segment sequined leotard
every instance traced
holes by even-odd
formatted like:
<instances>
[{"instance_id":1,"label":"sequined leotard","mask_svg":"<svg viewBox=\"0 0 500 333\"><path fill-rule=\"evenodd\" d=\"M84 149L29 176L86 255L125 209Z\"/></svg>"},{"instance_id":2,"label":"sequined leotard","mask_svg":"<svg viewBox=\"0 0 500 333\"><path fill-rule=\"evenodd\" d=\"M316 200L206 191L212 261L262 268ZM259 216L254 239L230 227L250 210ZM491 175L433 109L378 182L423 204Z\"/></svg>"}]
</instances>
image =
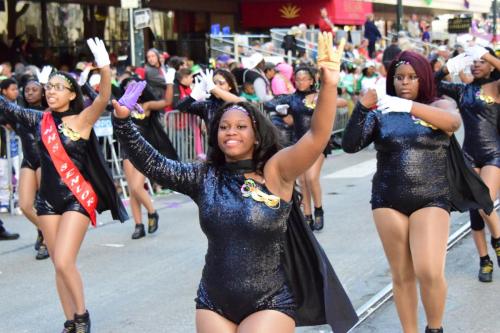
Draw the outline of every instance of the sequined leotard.
<instances>
[{"instance_id":1,"label":"sequined leotard","mask_svg":"<svg viewBox=\"0 0 500 333\"><path fill-rule=\"evenodd\" d=\"M278 104L287 104L291 107L288 110L293 118L293 130L294 132L291 144L296 142L310 129L312 116L315 109L315 101L310 105L306 105L306 96L311 94L311 92L304 92L296 91L295 93L288 95L281 95L268 102L264 103L264 107L268 110L274 110ZM325 156L332 152L328 146L324 151Z\"/></svg>"},{"instance_id":2,"label":"sequined leotard","mask_svg":"<svg viewBox=\"0 0 500 333\"><path fill-rule=\"evenodd\" d=\"M409 216L416 210L426 207L439 207L449 211L450 207L449 196L449 185L446 175L447 149L449 145L449 138L446 133L440 130L431 128L429 124L415 118L408 113L391 112L386 114L376 111L370 111L358 103L355 108L343 135L342 148L349 153L354 153L364 148L374 141L377 152L377 170L373 178L371 205L373 209L385 207L395 209Z\"/></svg>"},{"instance_id":3,"label":"sequined leotard","mask_svg":"<svg viewBox=\"0 0 500 333\"><path fill-rule=\"evenodd\" d=\"M0 115L0 125L10 124L14 128L16 133L21 140L23 155L23 159L21 163L21 168L28 168L33 170L37 170L40 166L40 160L38 148L38 144L32 132L21 123L7 120L4 114L2 112ZM41 108L34 108L41 111Z\"/></svg>"},{"instance_id":4,"label":"sequined leotard","mask_svg":"<svg viewBox=\"0 0 500 333\"><path fill-rule=\"evenodd\" d=\"M499 132L500 116L500 105L494 101L488 101L487 96L483 96L480 85L476 84L457 84L444 81L438 81L438 88L441 93L451 97L457 102L463 120L465 135L463 145L464 154L474 167L480 168L486 165L492 165L500 167L500 136Z\"/></svg>"},{"instance_id":5,"label":"sequined leotard","mask_svg":"<svg viewBox=\"0 0 500 333\"><path fill-rule=\"evenodd\" d=\"M294 317L294 305L293 296L285 282L285 277L281 262L287 220L292 204L281 200L278 208L270 208L263 203L242 196L241 191L245 178L243 174L217 168L204 163L181 163L164 158L140 136L130 120L123 120L114 118L115 132L122 146L126 149L133 164L147 176L160 184L191 197L199 207L199 216L201 227L208 239L208 248L205 258L205 263L196 301L197 308L215 311L237 324L254 312L265 309L274 309ZM267 191L264 186L260 186L263 191Z\"/></svg>"}]
</instances>

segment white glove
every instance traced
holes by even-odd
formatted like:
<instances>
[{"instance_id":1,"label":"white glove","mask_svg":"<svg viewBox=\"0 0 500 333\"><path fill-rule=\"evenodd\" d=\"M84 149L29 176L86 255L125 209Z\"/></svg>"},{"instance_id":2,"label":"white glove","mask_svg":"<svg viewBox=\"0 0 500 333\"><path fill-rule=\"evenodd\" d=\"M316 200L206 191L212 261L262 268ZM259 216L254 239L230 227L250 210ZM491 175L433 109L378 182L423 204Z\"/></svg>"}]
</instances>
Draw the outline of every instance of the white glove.
<instances>
[{"instance_id":1,"label":"white glove","mask_svg":"<svg viewBox=\"0 0 500 333\"><path fill-rule=\"evenodd\" d=\"M210 95L206 93L205 84L202 80L202 79L198 77L195 79L195 83L192 89L190 96L197 101L203 101L207 99Z\"/></svg>"},{"instance_id":2,"label":"white glove","mask_svg":"<svg viewBox=\"0 0 500 333\"><path fill-rule=\"evenodd\" d=\"M81 86L82 86L87 82L89 73L91 69L91 66L86 66L82 72L80 74L78 81L78 85Z\"/></svg>"},{"instance_id":3,"label":"white glove","mask_svg":"<svg viewBox=\"0 0 500 333\"><path fill-rule=\"evenodd\" d=\"M464 70L465 68L470 67L473 63L473 58L465 53L462 53L448 60L446 64L447 69L450 74L455 75Z\"/></svg>"},{"instance_id":4,"label":"white glove","mask_svg":"<svg viewBox=\"0 0 500 333\"><path fill-rule=\"evenodd\" d=\"M380 110L384 114L390 112L399 112L410 113L413 103L413 101L389 95L385 95L380 98L377 103L377 110Z\"/></svg>"},{"instance_id":5,"label":"white glove","mask_svg":"<svg viewBox=\"0 0 500 333\"><path fill-rule=\"evenodd\" d=\"M87 40L87 43L93 55L98 68L102 68L108 65L110 65L110 62L109 55L104 45L104 42L100 39L96 37L96 38Z\"/></svg>"},{"instance_id":6,"label":"white glove","mask_svg":"<svg viewBox=\"0 0 500 333\"><path fill-rule=\"evenodd\" d=\"M173 68L169 67L166 71L167 72L163 71L165 80L166 85L173 84L175 78L176 70Z\"/></svg>"},{"instance_id":7,"label":"white glove","mask_svg":"<svg viewBox=\"0 0 500 333\"><path fill-rule=\"evenodd\" d=\"M47 65L43 67L41 72L37 72L37 76L38 80L41 84L45 84L49 81L49 77L52 71L52 67Z\"/></svg>"},{"instance_id":8,"label":"white glove","mask_svg":"<svg viewBox=\"0 0 500 333\"><path fill-rule=\"evenodd\" d=\"M213 70L210 70L208 69L204 72L206 73L200 72L200 74L202 78L205 82L206 86L206 91L210 93L216 86L213 80Z\"/></svg>"},{"instance_id":9,"label":"white glove","mask_svg":"<svg viewBox=\"0 0 500 333\"><path fill-rule=\"evenodd\" d=\"M477 45L470 47L465 50L465 53L471 57L472 57L473 60L478 60L482 58L485 54L489 52L487 49L481 46Z\"/></svg>"},{"instance_id":10,"label":"white glove","mask_svg":"<svg viewBox=\"0 0 500 333\"><path fill-rule=\"evenodd\" d=\"M288 108L291 107L287 104L280 104L275 107L276 112L281 115L287 115L288 113Z\"/></svg>"}]
</instances>

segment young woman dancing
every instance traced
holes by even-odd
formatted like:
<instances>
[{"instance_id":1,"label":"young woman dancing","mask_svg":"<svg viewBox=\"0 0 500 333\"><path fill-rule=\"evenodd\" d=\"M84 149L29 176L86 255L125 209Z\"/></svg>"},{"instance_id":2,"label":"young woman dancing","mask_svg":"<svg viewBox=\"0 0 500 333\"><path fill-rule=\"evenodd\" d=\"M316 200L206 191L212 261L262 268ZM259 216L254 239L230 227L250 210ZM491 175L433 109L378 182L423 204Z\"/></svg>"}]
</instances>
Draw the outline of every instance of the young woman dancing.
<instances>
[{"instance_id":1,"label":"young woman dancing","mask_svg":"<svg viewBox=\"0 0 500 333\"><path fill-rule=\"evenodd\" d=\"M439 92L452 98L456 101L464 123L465 136L463 146L464 155L475 169L489 189L492 200L496 200L500 183L500 93L500 60L496 58L494 52L478 46L467 49L466 53L451 59L446 64L436 75ZM482 282L491 282L493 278L493 263L489 256L484 228L486 223L491 234L491 245L496 253L498 263L500 267L500 218L495 210L489 215L482 211L470 211L472 235L479 255L479 267L478 279ZM470 84L460 84L448 82L441 80L449 73L457 73L471 65L474 79Z\"/></svg>"},{"instance_id":2,"label":"young woman dancing","mask_svg":"<svg viewBox=\"0 0 500 333\"><path fill-rule=\"evenodd\" d=\"M34 133L39 145L42 180L36 204L38 218L55 270L57 288L66 319L63 332L71 332L86 333L90 332L90 318L85 304L82 279L76 265L76 259L90 221L95 227L96 222L95 209L99 212L110 209L114 218L124 222L128 217L114 186L109 170L106 165L92 127L106 107L110 96L111 87L109 57L102 41L97 39L88 39L88 44L94 56L101 75L99 95L89 107L83 109L82 94L76 81L67 72L54 72L45 86L46 98L49 107L48 113L20 107L0 97L0 111L5 113L6 117L24 125Z\"/></svg>"},{"instance_id":3,"label":"young woman dancing","mask_svg":"<svg viewBox=\"0 0 500 333\"><path fill-rule=\"evenodd\" d=\"M293 94L287 95L281 95L270 101L264 103L264 109L275 111L283 117L289 114L293 117L293 132L292 143L300 139L310 128L311 120L317 105L318 93L316 86L315 74L311 68L307 67L299 67L295 72L295 80L296 90ZM320 174L325 158L331 151L328 146L314 163L300 178L301 192L303 196L302 201L305 217L312 230L321 231L324 226L324 213L322 205L322 191L320 181ZM340 107L348 105L344 99L337 98L336 105ZM311 205L311 198L314 206L314 218L313 220ZM271 117L279 117L277 114Z\"/></svg>"},{"instance_id":4,"label":"young woman dancing","mask_svg":"<svg viewBox=\"0 0 500 333\"><path fill-rule=\"evenodd\" d=\"M129 118L130 110L114 102L115 112L114 127L121 144L126 149L133 164L147 176L168 187L190 196L199 205L201 226L208 239L208 250L196 301L196 325L198 333L293 332L296 325L315 325L328 322L337 333L347 332L356 320L356 315L332 269L325 260L321 266L329 271L324 274L333 278L313 287L296 288L294 281L305 284L316 282L318 262L312 266L293 266L309 276L291 280L288 259L297 259L301 256L286 256L290 243L284 240L294 227L301 226L297 236L306 235L309 244L303 244L307 249L309 245L319 248L311 232L301 219L301 224L286 223L289 215L298 211L297 201L293 197L295 179L311 166L324 149L329 139L335 115L335 105L341 50L333 52L331 35L325 40L319 39L319 55L323 84L310 131L294 145L282 150L278 146L278 137L272 124L251 104L244 102L228 104L219 110L213 119L209 139L214 147L206 163L180 163L165 158L151 147L138 133ZM318 259L325 258L317 251ZM297 161L291 166L289 160Z\"/></svg>"},{"instance_id":5,"label":"young woman dancing","mask_svg":"<svg viewBox=\"0 0 500 333\"><path fill-rule=\"evenodd\" d=\"M450 143L449 136L460 127L461 119L449 101L436 99L434 80L429 62L422 55L406 50L394 60L389 68L386 87L388 95L379 98L372 88L357 103L343 136L342 148L349 153L354 153L374 142L377 153L377 171L373 178L371 202L374 220L391 269L395 302L404 333L414 333L418 332L417 307L417 281L420 286L420 293L427 320L426 333L443 332L442 324L447 290L444 270L450 218L450 190L446 172L448 147Z\"/></svg>"}]
</instances>

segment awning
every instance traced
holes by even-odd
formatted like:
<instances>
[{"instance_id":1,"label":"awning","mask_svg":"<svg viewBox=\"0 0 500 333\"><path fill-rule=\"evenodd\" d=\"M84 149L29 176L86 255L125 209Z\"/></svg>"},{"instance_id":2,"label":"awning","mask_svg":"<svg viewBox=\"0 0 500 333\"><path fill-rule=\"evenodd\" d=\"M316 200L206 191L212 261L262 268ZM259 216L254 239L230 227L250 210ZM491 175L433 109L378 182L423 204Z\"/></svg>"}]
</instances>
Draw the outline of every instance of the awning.
<instances>
[{"instance_id":1,"label":"awning","mask_svg":"<svg viewBox=\"0 0 500 333\"><path fill-rule=\"evenodd\" d=\"M269 1L255 0L242 0L241 6L242 24L244 28L259 28L288 27L302 23L309 24L318 24L320 17L320 9L323 7L327 8L330 17L334 24L345 25L360 25L365 22L367 14L372 13L372 2L364 0L273 0Z\"/></svg>"}]
</instances>

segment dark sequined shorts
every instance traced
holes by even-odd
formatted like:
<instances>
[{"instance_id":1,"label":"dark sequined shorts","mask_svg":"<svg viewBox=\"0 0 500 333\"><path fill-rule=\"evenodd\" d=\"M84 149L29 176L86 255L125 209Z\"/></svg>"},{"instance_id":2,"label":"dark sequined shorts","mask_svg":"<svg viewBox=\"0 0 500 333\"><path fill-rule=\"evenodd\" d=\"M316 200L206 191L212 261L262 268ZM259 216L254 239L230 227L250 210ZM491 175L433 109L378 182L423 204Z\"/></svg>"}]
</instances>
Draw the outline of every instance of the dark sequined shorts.
<instances>
[{"instance_id":1,"label":"dark sequined shorts","mask_svg":"<svg viewBox=\"0 0 500 333\"><path fill-rule=\"evenodd\" d=\"M371 200L372 210L379 208L389 208L394 209L398 211L407 216L409 216L416 211L423 208L432 207L436 207L441 208L445 210L449 213L451 209L450 203L447 197L440 197L434 198L430 200L405 200L402 196L399 201L395 202L390 202L381 197L374 195Z\"/></svg>"},{"instance_id":2,"label":"dark sequined shorts","mask_svg":"<svg viewBox=\"0 0 500 333\"><path fill-rule=\"evenodd\" d=\"M255 305L247 305L247 310L242 312L236 311L231 307L224 308L216 304L210 298L202 282L200 283L197 294L197 298L195 299L196 305L196 309L210 310L237 324L239 324L247 317L256 312L266 310L276 310L290 317L295 321L296 319L296 306L294 297L289 287L285 284L273 295ZM239 305L238 308L242 308Z\"/></svg>"},{"instance_id":3,"label":"dark sequined shorts","mask_svg":"<svg viewBox=\"0 0 500 333\"><path fill-rule=\"evenodd\" d=\"M90 217L88 213L82 205L78 202L76 198L74 198L65 203L58 205L55 207L48 202L48 201L41 198L37 196L35 204L36 211L38 216L47 215L61 215L65 212L70 211L75 211L80 213L88 217Z\"/></svg>"}]
</instances>

